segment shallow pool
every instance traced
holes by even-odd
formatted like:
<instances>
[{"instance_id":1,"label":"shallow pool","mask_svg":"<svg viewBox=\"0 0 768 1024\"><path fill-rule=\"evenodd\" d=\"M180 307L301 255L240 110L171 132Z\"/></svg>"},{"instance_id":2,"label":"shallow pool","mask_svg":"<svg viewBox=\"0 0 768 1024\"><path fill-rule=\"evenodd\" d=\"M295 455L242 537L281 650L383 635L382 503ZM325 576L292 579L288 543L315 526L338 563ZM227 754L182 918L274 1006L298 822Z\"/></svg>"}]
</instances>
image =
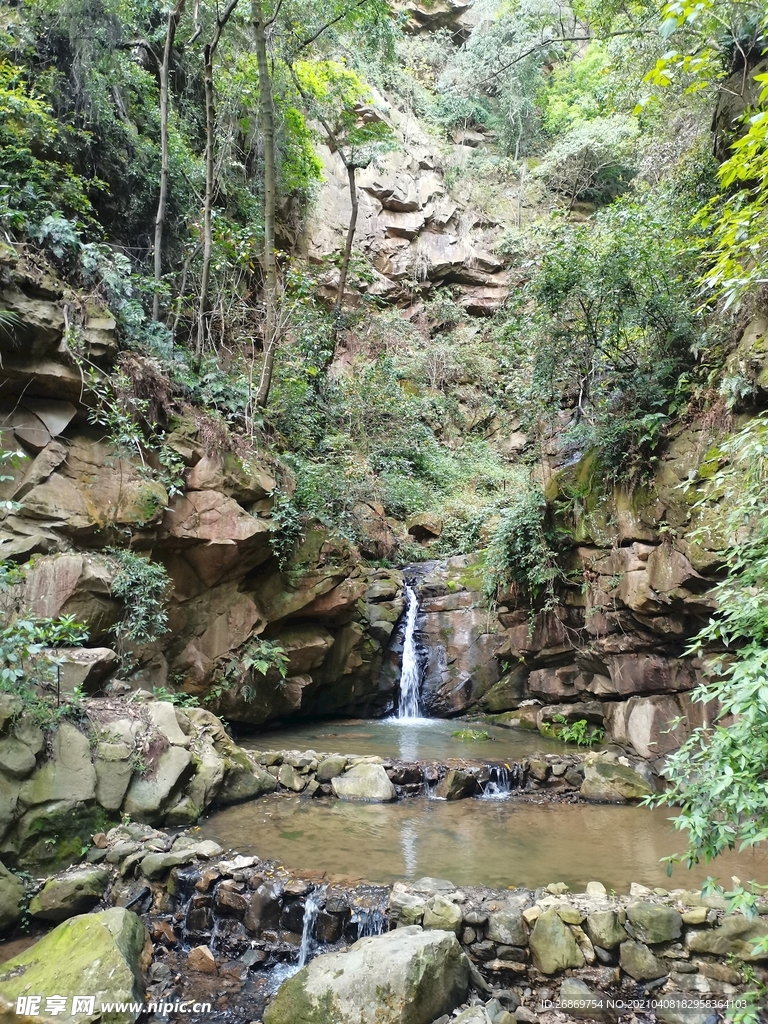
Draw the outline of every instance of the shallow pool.
<instances>
[{"instance_id":1,"label":"shallow pool","mask_svg":"<svg viewBox=\"0 0 768 1024\"><path fill-rule=\"evenodd\" d=\"M392 719L379 720L347 720L314 722L266 731L255 736L241 736L237 741L243 747L256 750L291 749L361 755L374 755L405 760L446 760L454 758L476 760L519 761L535 752L561 753L573 749L564 743L543 737L537 732L445 719ZM464 740L452 734L466 730L489 734L486 740Z\"/></svg>"},{"instance_id":2,"label":"shallow pool","mask_svg":"<svg viewBox=\"0 0 768 1024\"><path fill-rule=\"evenodd\" d=\"M514 798L505 801L467 800L447 802L421 798L405 799L392 804L359 804L325 799L273 796L219 811L202 823L201 834L237 851L279 861L291 868L322 870L332 877L387 883L430 875L449 879L459 885L482 884L497 887L517 886L534 887L561 880L576 891L593 878L618 891L626 891L633 880L652 887L689 887L716 873L729 883L731 874L768 883L768 855L754 852L720 858L716 868L687 870L677 865L670 880L660 859L683 848L682 836L671 827L668 810L584 804L526 803Z\"/></svg>"}]
</instances>

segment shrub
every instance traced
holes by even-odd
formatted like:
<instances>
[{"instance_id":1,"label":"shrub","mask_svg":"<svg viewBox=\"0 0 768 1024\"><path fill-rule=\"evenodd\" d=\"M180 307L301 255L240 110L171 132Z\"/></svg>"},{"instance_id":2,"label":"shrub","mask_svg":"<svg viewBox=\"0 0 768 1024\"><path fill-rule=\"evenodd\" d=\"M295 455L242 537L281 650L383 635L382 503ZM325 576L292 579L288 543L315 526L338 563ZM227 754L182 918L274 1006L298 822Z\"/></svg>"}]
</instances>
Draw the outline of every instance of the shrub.
<instances>
[{"instance_id":1,"label":"shrub","mask_svg":"<svg viewBox=\"0 0 768 1024\"><path fill-rule=\"evenodd\" d=\"M561 574L557 566L552 533L547 524L547 505L542 491L536 485L530 484L520 490L501 514L500 519L485 553L485 573L484 590L490 601L495 602L502 593L515 592L522 598L532 600L543 599L546 607L555 602L554 584Z\"/></svg>"}]
</instances>

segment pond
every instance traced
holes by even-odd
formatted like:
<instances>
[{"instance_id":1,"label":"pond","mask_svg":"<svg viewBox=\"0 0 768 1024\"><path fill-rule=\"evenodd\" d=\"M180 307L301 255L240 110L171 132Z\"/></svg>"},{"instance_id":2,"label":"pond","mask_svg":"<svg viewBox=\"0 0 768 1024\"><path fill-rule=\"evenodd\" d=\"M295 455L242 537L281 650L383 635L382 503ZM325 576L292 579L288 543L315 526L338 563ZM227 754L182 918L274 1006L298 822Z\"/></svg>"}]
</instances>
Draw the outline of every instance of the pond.
<instances>
[{"instance_id":1,"label":"pond","mask_svg":"<svg viewBox=\"0 0 768 1024\"><path fill-rule=\"evenodd\" d=\"M240 736L237 742L246 749L259 750L288 749L343 753L353 755L373 755L404 760L444 761L452 758L487 761L519 761L536 752L561 753L575 749L561 742L543 737L538 732L464 721L429 718L392 718L380 720L347 720L315 721L267 731L256 736ZM452 734L465 731L488 734L485 740L465 740Z\"/></svg>"},{"instance_id":2,"label":"pond","mask_svg":"<svg viewBox=\"0 0 768 1024\"><path fill-rule=\"evenodd\" d=\"M660 859L683 848L683 837L672 828L668 810L585 804L528 803L514 797L501 801L471 799L449 802L420 798L405 799L392 804L368 804L284 796L272 796L215 813L202 823L201 834L239 852L277 860L291 868L322 870L332 878L363 879L375 883L414 880L426 875L449 879L458 885L521 886L532 888L558 880L581 892L588 881L599 880L609 889L626 892L633 881L652 887L676 888L698 886L713 872L705 867L688 871L677 865L670 880ZM753 852L722 857L717 864L717 874L728 883L733 873L745 880L768 882L768 854Z\"/></svg>"}]
</instances>

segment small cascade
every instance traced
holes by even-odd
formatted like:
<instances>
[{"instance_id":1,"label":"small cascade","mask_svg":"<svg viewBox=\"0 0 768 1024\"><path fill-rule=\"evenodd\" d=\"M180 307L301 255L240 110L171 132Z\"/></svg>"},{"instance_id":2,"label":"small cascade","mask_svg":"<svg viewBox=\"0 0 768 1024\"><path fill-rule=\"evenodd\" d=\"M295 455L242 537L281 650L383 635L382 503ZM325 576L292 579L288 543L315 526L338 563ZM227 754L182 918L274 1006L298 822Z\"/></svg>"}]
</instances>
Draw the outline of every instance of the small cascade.
<instances>
[{"instance_id":1,"label":"small cascade","mask_svg":"<svg viewBox=\"0 0 768 1024\"><path fill-rule=\"evenodd\" d=\"M511 765L495 765L489 766L490 777L484 785L481 799L504 799L513 791L519 789L523 783L524 773L521 765L515 763Z\"/></svg>"},{"instance_id":2,"label":"small cascade","mask_svg":"<svg viewBox=\"0 0 768 1024\"><path fill-rule=\"evenodd\" d=\"M319 900L319 894L309 894L305 901L302 933L297 970L303 968L311 957L315 947L313 934L321 904Z\"/></svg>"},{"instance_id":3,"label":"small cascade","mask_svg":"<svg viewBox=\"0 0 768 1024\"><path fill-rule=\"evenodd\" d=\"M400 680L397 718L402 719L417 719L421 717L420 693L422 677L422 664L415 637L419 610L418 598L412 587L406 585L406 622Z\"/></svg>"},{"instance_id":4,"label":"small cascade","mask_svg":"<svg viewBox=\"0 0 768 1024\"><path fill-rule=\"evenodd\" d=\"M375 936L384 934L386 921L386 917L384 911L380 908L360 908L356 910L351 921L358 923L358 938Z\"/></svg>"}]
</instances>

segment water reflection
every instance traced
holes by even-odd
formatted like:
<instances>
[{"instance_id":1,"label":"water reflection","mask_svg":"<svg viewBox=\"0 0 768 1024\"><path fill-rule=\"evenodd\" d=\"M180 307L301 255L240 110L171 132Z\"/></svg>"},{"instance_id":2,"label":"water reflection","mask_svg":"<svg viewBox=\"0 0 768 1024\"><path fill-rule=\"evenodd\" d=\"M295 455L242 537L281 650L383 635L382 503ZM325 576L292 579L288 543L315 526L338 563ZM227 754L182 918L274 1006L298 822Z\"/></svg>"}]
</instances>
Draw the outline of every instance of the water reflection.
<instances>
[{"instance_id":1,"label":"water reflection","mask_svg":"<svg viewBox=\"0 0 768 1024\"><path fill-rule=\"evenodd\" d=\"M439 801L417 798L386 805L345 803L287 797L271 797L218 812L202 825L202 834L240 852L278 859L289 867L321 869L334 876L385 883L428 875L448 878L459 885L536 886L562 880L576 890L594 879L623 892L633 880L649 886L678 887L700 884L709 874L768 882L768 856L754 852L724 857L715 865L686 871L679 865L670 880L660 859L680 849L682 838L670 825L667 810L580 804L528 804L515 801Z\"/></svg>"},{"instance_id":2,"label":"water reflection","mask_svg":"<svg viewBox=\"0 0 768 1024\"><path fill-rule=\"evenodd\" d=\"M242 736L237 741L244 747L257 750L278 749L314 750L320 752L337 752L356 755L374 755L405 760L442 760L457 758L519 761L536 751L562 753L571 749L564 744L541 736L537 733L484 724L468 726L473 730L488 733L488 740L468 741L455 737L451 734L469 727L461 721L421 718L405 719L393 718L382 720L354 720L314 722L283 729L268 730L256 736Z\"/></svg>"}]
</instances>

